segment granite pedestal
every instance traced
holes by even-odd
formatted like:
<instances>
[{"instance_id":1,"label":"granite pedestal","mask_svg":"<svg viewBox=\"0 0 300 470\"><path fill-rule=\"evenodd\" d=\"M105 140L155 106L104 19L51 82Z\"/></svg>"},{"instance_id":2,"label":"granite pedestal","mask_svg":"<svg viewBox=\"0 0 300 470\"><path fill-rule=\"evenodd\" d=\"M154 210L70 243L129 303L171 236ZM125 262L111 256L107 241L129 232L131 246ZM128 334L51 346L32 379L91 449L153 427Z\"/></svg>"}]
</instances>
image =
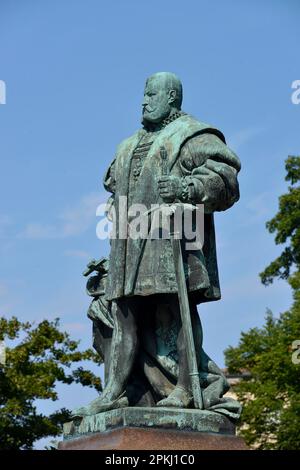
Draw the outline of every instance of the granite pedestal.
<instances>
[{"instance_id":1,"label":"granite pedestal","mask_svg":"<svg viewBox=\"0 0 300 470\"><path fill-rule=\"evenodd\" d=\"M165 408L126 407L128 408L118 409L72 421L64 425L64 439L59 445L59 450L218 450L243 450L247 448L242 439L235 436L235 427L228 417L218 413L202 410Z\"/></svg>"}]
</instances>

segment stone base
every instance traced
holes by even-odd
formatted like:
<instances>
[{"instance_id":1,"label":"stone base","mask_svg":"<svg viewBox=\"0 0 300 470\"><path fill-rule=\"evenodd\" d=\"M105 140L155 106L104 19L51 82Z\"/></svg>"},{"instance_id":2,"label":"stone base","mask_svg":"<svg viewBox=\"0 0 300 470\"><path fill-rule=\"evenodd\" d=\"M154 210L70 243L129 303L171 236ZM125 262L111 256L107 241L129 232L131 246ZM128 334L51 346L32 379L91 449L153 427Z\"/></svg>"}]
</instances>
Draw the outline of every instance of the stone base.
<instances>
[{"instance_id":1,"label":"stone base","mask_svg":"<svg viewBox=\"0 0 300 470\"><path fill-rule=\"evenodd\" d=\"M234 436L210 433L181 431L157 429L137 428L123 428L104 432L105 433L97 433L86 436L73 439L69 439L59 443L58 449L61 450L247 450L245 443L241 438Z\"/></svg>"},{"instance_id":2,"label":"stone base","mask_svg":"<svg viewBox=\"0 0 300 470\"><path fill-rule=\"evenodd\" d=\"M243 449L247 448L242 439L235 436L235 426L227 417L220 413L203 410L167 408L159 408L130 407L108 411L69 422L64 425L64 441L59 444L60 450L161 450L224 450Z\"/></svg>"}]
</instances>

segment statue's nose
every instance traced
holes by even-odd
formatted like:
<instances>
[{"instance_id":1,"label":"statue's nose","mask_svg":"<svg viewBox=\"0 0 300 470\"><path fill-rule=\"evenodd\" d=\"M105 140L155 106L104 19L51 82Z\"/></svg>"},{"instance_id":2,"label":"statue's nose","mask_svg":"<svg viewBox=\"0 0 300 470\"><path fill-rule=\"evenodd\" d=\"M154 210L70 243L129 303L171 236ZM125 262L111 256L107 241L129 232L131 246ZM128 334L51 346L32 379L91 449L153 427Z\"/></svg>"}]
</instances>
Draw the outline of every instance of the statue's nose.
<instances>
[{"instance_id":1,"label":"statue's nose","mask_svg":"<svg viewBox=\"0 0 300 470\"><path fill-rule=\"evenodd\" d=\"M147 97L145 95L142 103L142 106L145 107L148 105L149 101Z\"/></svg>"}]
</instances>

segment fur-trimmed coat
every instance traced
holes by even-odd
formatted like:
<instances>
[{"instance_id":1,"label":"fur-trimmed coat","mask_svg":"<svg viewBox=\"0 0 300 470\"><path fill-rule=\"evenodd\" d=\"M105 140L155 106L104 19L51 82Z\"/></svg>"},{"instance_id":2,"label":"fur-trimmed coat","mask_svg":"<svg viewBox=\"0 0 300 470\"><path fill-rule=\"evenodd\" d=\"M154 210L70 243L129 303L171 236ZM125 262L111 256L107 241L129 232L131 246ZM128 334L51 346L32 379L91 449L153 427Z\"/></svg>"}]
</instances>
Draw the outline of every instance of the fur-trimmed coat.
<instances>
[{"instance_id":1,"label":"fur-trimmed coat","mask_svg":"<svg viewBox=\"0 0 300 470\"><path fill-rule=\"evenodd\" d=\"M128 196L132 203L144 204L149 210L152 204L163 203L158 194L157 180L162 175L161 146L165 147L168 157L168 173L184 179L191 188L190 204L204 204L204 244L202 249L190 251L185 249L184 239L182 243L183 258L188 290L194 296L197 303L220 299L220 290L217 263L213 212L223 211L231 207L239 198L239 190L237 175L240 169L240 160L226 145L224 136L220 131L188 115L183 115L166 126L154 141L145 160L133 194L128 195L131 159L134 151L146 131L142 128L119 145L116 156L105 175L104 186L113 195L115 212L116 238L111 240L110 267L107 281L106 296L108 300L134 295L150 295L160 293L177 293L177 288L170 239L121 239L118 232L119 228L118 219L120 196Z\"/></svg>"}]
</instances>

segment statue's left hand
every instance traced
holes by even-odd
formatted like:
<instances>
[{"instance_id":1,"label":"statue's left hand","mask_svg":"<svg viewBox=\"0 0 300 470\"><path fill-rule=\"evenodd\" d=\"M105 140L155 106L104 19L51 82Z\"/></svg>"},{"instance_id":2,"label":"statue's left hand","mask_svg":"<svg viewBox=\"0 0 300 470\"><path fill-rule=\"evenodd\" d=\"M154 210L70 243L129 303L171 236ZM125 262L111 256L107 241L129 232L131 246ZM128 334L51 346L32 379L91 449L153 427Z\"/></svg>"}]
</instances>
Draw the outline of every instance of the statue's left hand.
<instances>
[{"instance_id":1,"label":"statue's left hand","mask_svg":"<svg viewBox=\"0 0 300 470\"><path fill-rule=\"evenodd\" d=\"M182 187L181 180L179 177L171 175L172 176L161 176L158 181L158 188L160 196L163 198L164 202L173 202L175 199L180 197L182 191Z\"/></svg>"}]
</instances>

